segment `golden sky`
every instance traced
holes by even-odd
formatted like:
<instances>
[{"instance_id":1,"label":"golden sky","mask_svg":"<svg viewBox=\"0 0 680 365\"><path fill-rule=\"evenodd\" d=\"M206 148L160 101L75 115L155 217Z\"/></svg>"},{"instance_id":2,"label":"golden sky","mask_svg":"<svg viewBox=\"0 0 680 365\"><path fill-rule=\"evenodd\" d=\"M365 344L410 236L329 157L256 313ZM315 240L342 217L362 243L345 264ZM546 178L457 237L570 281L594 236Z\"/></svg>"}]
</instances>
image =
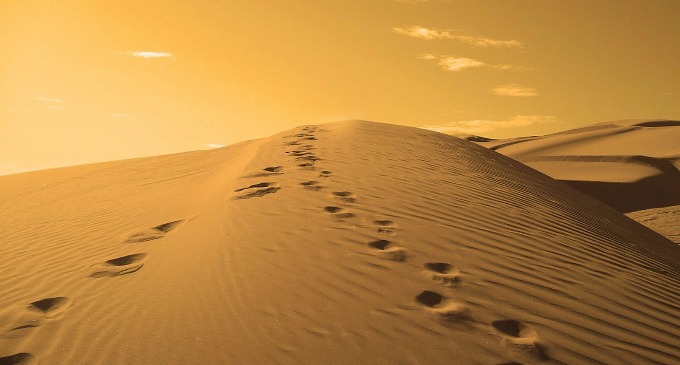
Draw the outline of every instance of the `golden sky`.
<instances>
[{"instance_id":1,"label":"golden sky","mask_svg":"<svg viewBox=\"0 0 680 365\"><path fill-rule=\"evenodd\" d=\"M423 127L454 133L471 133L491 137L544 134L592 123L631 118L680 119L680 35L677 24L680 0L559 0L543 1L447 0L123 0L111 1L69 0L1 0L0 11L0 174L59 166L203 149L266 136L300 125L347 119L361 119Z\"/></svg>"}]
</instances>

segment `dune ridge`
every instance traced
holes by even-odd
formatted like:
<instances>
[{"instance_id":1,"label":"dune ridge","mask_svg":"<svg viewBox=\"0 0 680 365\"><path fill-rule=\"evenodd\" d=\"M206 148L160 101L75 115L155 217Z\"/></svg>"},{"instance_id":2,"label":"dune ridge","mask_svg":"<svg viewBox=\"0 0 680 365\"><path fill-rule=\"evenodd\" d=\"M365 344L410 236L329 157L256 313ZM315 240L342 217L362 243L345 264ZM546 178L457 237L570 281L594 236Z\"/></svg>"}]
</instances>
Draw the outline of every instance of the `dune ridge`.
<instances>
[{"instance_id":1,"label":"dune ridge","mask_svg":"<svg viewBox=\"0 0 680 365\"><path fill-rule=\"evenodd\" d=\"M0 362L8 364L53 363L91 364L360 363L387 364L402 363L459 364L670 363L679 362L680 253L676 245L606 205L513 160L466 141L426 130L361 121L350 121L298 128L267 138L220 149L60 169L0 177Z\"/></svg>"},{"instance_id":2,"label":"dune ridge","mask_svg":"<svg viewBox=\"0 0 680 365\"><path fill-rule=\"evenodd\" d=\"M586 193L624 213L680 205L680 143L680 122L671 120L635 120L631 119L597 124L544 136L521 137L505 140L484 141L480 136L475 142L512 158Z\"/></svg>"}]
</instances>

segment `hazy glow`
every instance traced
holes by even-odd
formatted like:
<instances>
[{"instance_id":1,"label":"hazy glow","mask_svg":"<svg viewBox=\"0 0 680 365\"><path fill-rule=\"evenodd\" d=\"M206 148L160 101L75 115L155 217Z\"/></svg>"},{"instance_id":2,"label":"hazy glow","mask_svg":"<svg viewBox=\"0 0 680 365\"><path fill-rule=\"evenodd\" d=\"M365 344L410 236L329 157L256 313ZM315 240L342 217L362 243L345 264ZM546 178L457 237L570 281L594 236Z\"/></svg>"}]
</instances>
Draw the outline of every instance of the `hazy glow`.
<instances>
[{"instance_id":1,"label":"hazy glow","mask_svg":"<svg viewBox=\"0 0 680 365\"><path fill-rule=\"evenodd\" d=\"M516 40L500 40L484 37L454 34L450 31L433 29L420 26L411 26L406 28L396 27L392 30L396 33L406 35L411 37L429 40L436 39L449 39L458 41L472 45L482 47L505 47L509 48L522 47L522 43Z\"/></svg>"},{"instance_id":2,"label":"hazy glow","mask_svg":"<svg viewBox=\"0 0 680 365\"><path fill-rule=\"evenodd\" d=\"M204 146L212 149L225 147L227 145L219 144L204 144L206 145Z\"/></svg>"},{"instance_id":3,"label":"hazy glow","mask_svg":"<svg viewBox=\"0 0 680 365\"><path fill-rule=\"evenodd\" d=\"M532 115L519 115L505 120L469 120L452 122L442 125L429 125L423 126L423 128L443 133L453 134L457 133L474 134L482 133L501 128L524 127L537 124L556 123L558 119L554 116Z\"/></svg>"},{"instance_id":4,"label":"hazy glow","mask_svg":"<svg viewBox=\"0 0 680 365\"><path fill-rule=\"evenodd\" d=\"M513 84L509 84L507 85L499 86L491 89L492 93L496 95L506 96L521 97L528 97L539 96L535 88L525 87Z\"/></svg>"},{"instance_id":5,"label":"hazy glow","mask_svg":"<svg viewBox=\"0 0 680 365\"><path fill-rule=\"evenodd\" d=\"M550 133L594 123L631 118L680 119L680 76L676 63L680 56L680 32L676 32L680 1L656 0L653 5L641 0L573 0L557 6L552 1L352 0L302 0L294 2L269 0L119 1L34 0L0 2L0 174L58 166L163 154L206 148L205 144L228 144L264 137L301 125L351 119L360 119L414 126L426 125L474 129L486 137L497 138ZM551 123L525 116L552 116L563 123Z\"/></svg>"}]
</instances>

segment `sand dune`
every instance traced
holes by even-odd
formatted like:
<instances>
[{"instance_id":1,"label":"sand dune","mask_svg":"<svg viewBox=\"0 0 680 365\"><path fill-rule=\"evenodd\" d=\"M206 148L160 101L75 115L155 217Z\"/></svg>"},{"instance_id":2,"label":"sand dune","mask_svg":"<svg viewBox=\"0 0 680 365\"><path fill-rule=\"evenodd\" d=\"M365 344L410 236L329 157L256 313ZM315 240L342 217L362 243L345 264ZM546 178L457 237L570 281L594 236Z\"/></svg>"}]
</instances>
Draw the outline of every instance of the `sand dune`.
<instances>
[{"instance_id":1,"label":"sand dune","mask_svg":"<svg viewBox=\"0 0 680 365\"><path fill-rule=\"evenodd\" d=\"M0 364L343 364L347 363L388 364L671 364L679 362L680 249L673 243L604 204L523 165L467 141L424 130L359 121L302 127L268 138L214 150L66 168L0 177Z\"/></svg>"},{"instance_id":2,"label":"sand dune","mask_svg":"<svg viewBox=\"0 0 680 365\"><path fill-rule=\"evenodd\" d=\"M604 123L545 136L520 137L507 140L495 140L485 141L483 137L471 139L467 136L462 137L508 156L590 195L624 213L659 208L667 208L680 205L680 130L680 121L658 120L624 120L608 123ZM656 218L670 209L657 209L655 214ZM660 227L658 223L671 219L657 219L656 227ZM659 231L668 232L664 227ZM641 215L630 215L635 218Z\"/></svg>"}]
</instances>

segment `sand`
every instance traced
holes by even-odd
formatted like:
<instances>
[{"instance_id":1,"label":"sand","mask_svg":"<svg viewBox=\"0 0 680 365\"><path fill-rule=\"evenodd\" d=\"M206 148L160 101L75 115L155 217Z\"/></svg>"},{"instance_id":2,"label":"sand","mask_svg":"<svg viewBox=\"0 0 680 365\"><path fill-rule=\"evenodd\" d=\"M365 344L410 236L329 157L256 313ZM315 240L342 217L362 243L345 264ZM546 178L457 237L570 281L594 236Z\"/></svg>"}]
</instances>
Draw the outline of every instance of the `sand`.
<instances>
[{"instance_id":1,"label":"sand","mask_svg":"<svg viewBox=\"0 0 680 365\"><path fill-rule=\"evenodd\" d=\"M664 120L623 120L603 123L545 136L522 137L505 140L490 140L483 137L466 135L458 137L472 141L517 160L551 177L566 183L622 212L677 242L677 212L680 208L680 135L680 121Z\"/></svg>"},{"instance_id":2,"label":"sand","mask_svg":"<svg viewBox=\"0 0 680 365\"><path fill-rule=\"evenodd\" d=\"M595 199L504 156L466 141L426 130L359 121L302 127L267 138L219 149L34 172L0 177L0 364L605 364L679 363L680 250L674 243Z\"/></svg>"}]
</instances>

